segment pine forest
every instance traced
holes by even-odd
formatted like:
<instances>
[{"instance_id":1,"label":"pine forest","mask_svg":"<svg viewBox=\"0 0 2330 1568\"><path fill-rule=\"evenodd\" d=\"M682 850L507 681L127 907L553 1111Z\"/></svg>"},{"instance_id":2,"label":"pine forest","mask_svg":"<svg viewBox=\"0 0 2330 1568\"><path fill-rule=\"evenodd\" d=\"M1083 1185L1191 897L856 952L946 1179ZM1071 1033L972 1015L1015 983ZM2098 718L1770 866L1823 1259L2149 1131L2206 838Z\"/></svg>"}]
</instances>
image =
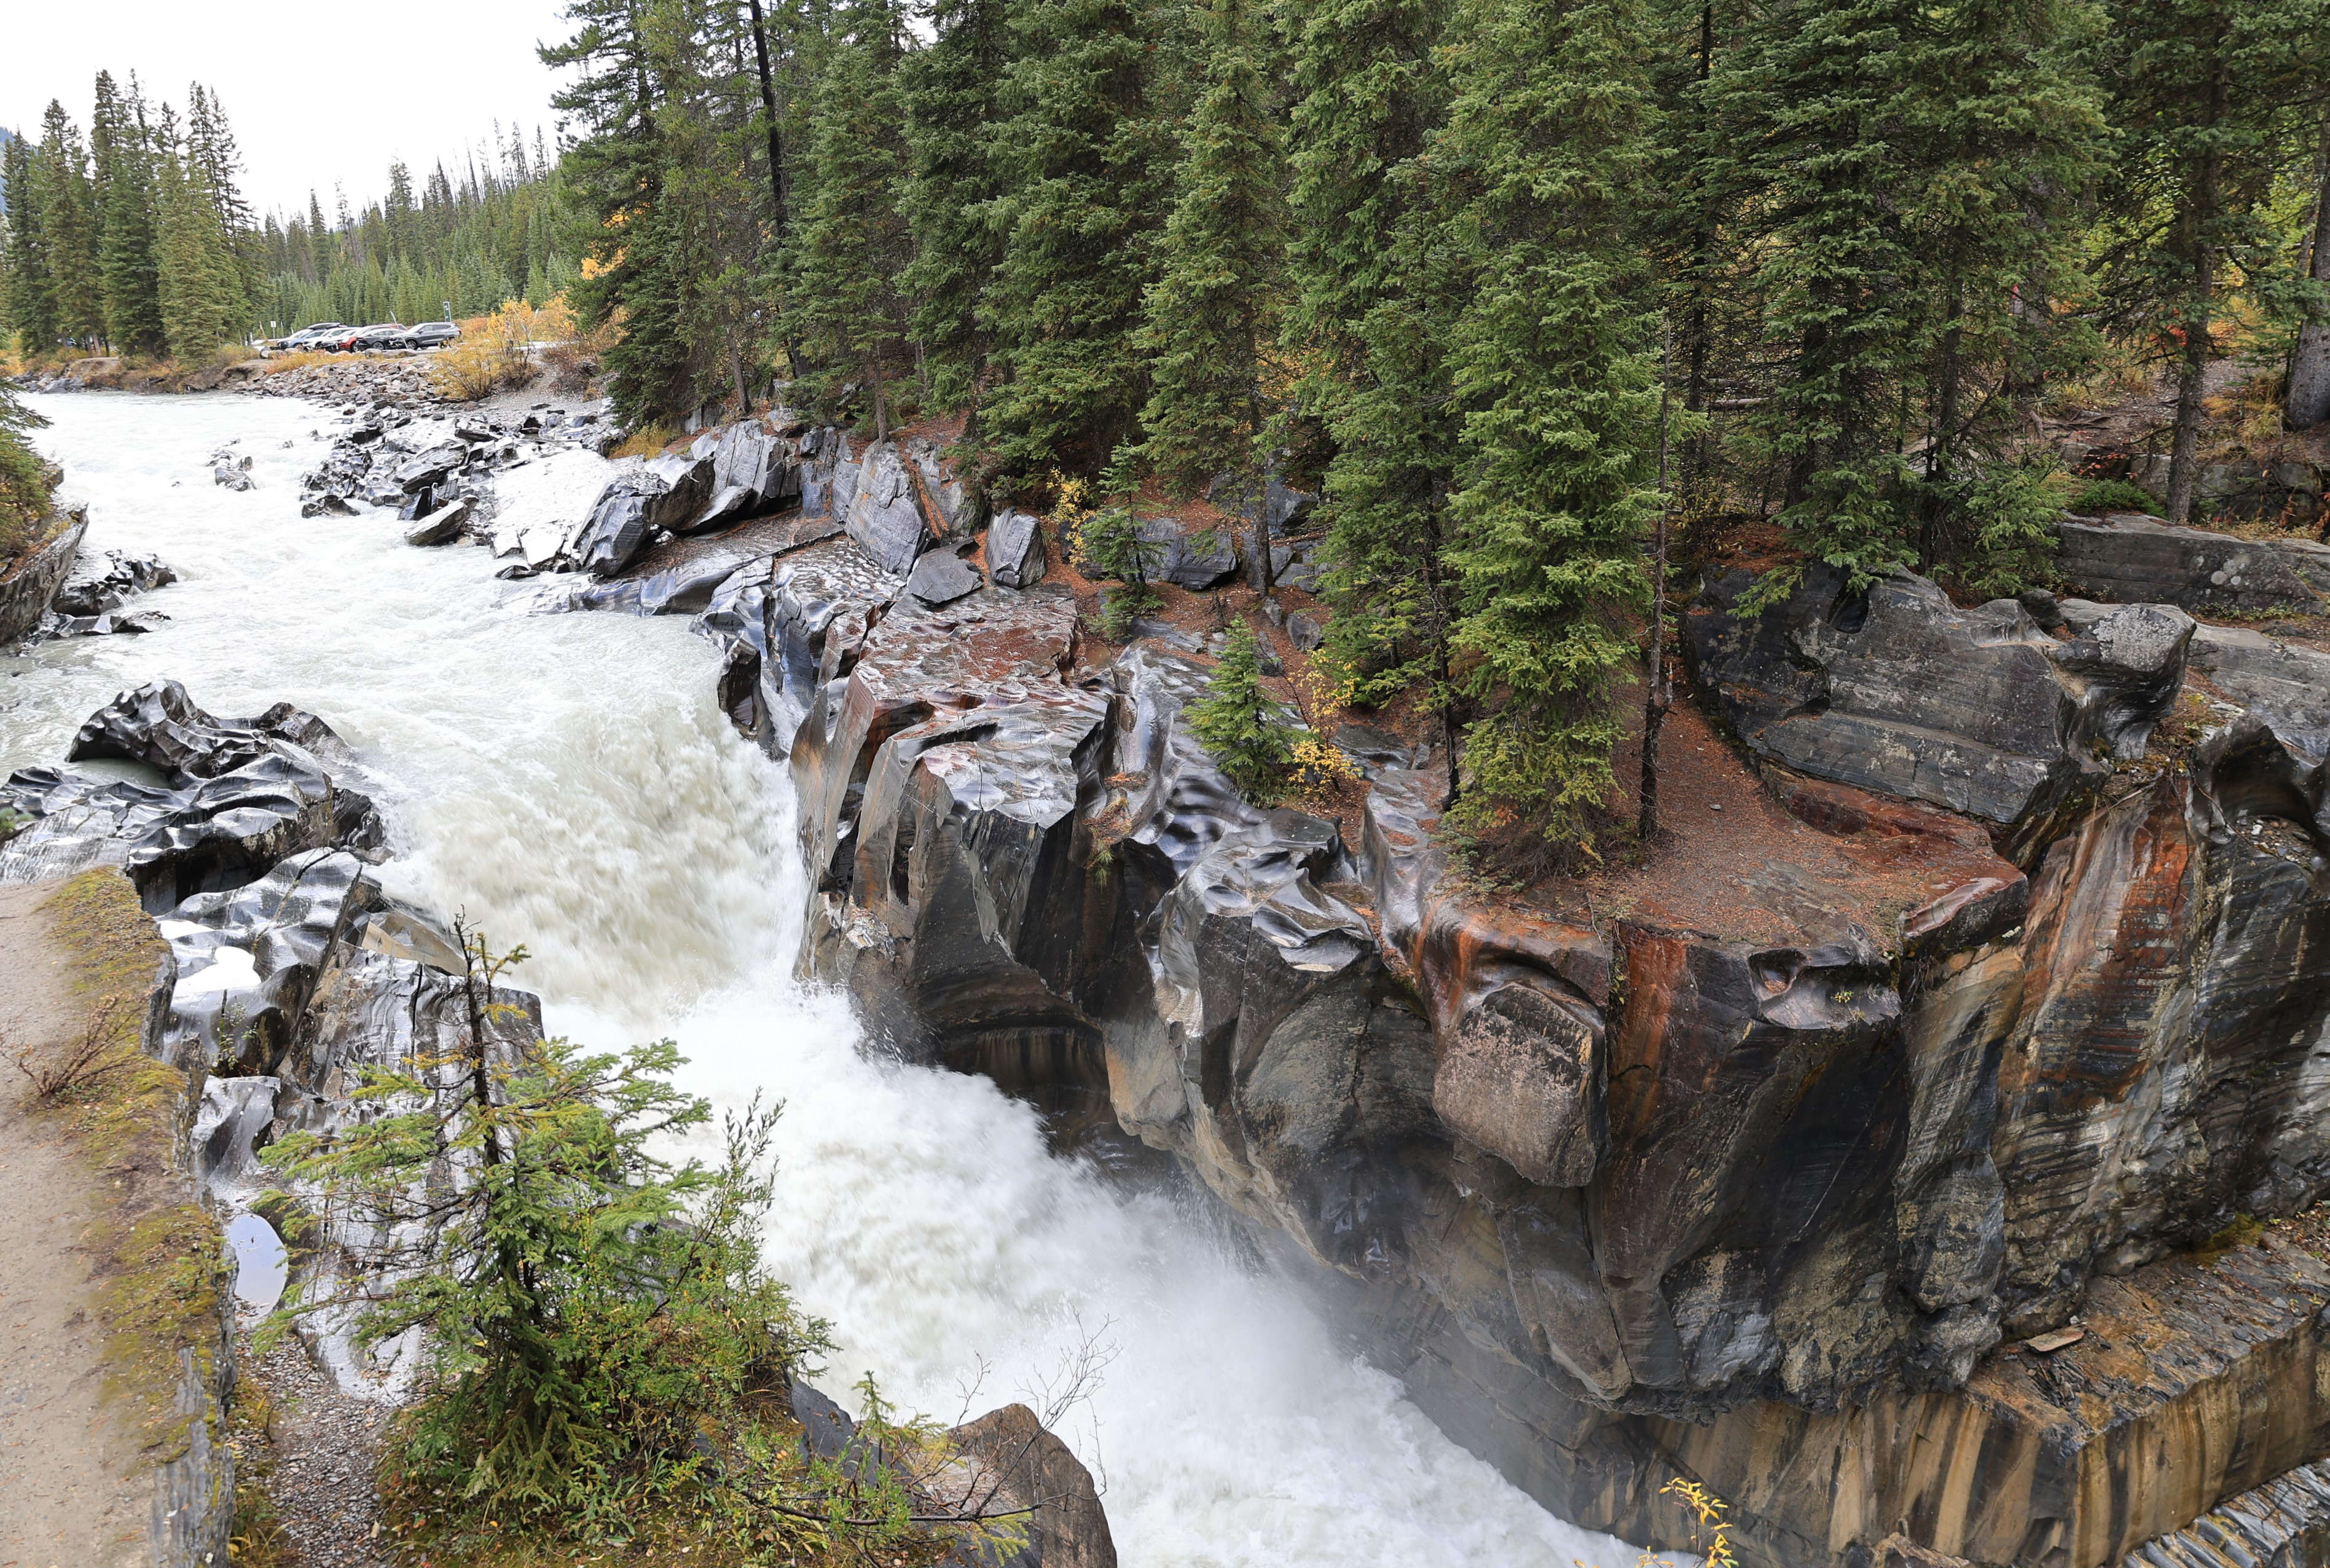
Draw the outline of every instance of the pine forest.
<instances>
[{"instance_id":1,"label":"pine forest","mask_svg":"<svg viewBox=\"0 0 2330 1568\"><path fill-rule=\"evenodd\" d=\"M626 428L650 430L708 405L786 404L869 434L944 415L990 505L1055 505L1066 484L1111 496L1261 495L1274 478L1318 491L1325 526L1326 664L1341 703L1426 713L1464 758L1459 810L1589 849L1602 827L1654 599L1653 542L1701 518L1754 518L1772 534L1768 597L1821 562L1858 583L1907 567L1981 597L2026 586L2070 482L2032 434L2050 401L2101 376L2164 376L2176 399L2163 514L2192 517L2209 377L2235 358L2270 376L2292 429L2329 413L2330 0L573 0L569 37L542 52L562 78L556 143L510 135L493 168L396 170L373 205L255 217L237 191L238 155L221 105L197 86L182 111L101 76L86 135L58 108L7 147L6 310L28 354L75 346L184 355L320 318L404 320L558 297L606 341L607 392Z\"/></svg>"}]
</instances>

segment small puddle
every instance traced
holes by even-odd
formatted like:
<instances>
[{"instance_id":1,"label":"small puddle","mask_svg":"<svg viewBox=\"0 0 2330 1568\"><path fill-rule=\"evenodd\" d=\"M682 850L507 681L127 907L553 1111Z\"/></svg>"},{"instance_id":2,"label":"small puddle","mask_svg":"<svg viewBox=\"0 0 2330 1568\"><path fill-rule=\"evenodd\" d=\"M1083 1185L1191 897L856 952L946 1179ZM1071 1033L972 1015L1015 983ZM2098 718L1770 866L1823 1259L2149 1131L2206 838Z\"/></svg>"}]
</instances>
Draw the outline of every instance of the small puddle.
<instances>
[{"instance_id":1,"label":"small puddle","mask_svg":"<svg viewBox=\"0 0 2330 1568\"><path fill-rule=\"evenodd\" d=\"M248 1309L261 1313L272 1310L281 1297L288 1277L288 1255L280 1238L267 1220L248 1211L235 1215L226 1227L226 1240L237 1261L235 1292L240 1303Z\"/></svg>"}]
</instances>

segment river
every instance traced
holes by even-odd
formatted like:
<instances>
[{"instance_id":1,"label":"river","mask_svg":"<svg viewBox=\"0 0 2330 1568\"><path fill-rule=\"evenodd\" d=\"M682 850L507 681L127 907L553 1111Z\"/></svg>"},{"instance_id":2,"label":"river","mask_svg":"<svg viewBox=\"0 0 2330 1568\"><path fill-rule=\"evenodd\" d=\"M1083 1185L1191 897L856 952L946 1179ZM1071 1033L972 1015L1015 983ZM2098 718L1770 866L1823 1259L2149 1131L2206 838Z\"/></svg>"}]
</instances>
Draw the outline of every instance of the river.
<instances>
[{"instance_id":1,"label":"river","mask_svg":"<svg viewBox=\"0 0 2330 1568\"><path fill-rule=\"evenodd\" d=\"M35 437L91 508L86 550L152 551L182 579L136 604L172 618L157 633L52 643L0 657L0 768L60 761L80 722L121 690L167 675L214 713L248 713L285 699L323 716L356 749L393 832L386 885L535 955L515 978L544 995L552 1029L601 1044L668 1034L689 1059L685 1085L725 1105L761 1091L786 1101L767 1254L805 1309L831 1320L838 1349L819 1381L837 1396L869 1371L892 1402L951 1421L1019 1397L1041 1409L1077 1346L1094 1344L1107 1359L1095 1391L1062 1420L1061 1433L1096 1472L1125 1568L1397 1564L1402 1568L1625 1568L1635 1549L1558 1522L1433 1427L1390 1378L1348 1355L1290 1288L1252 1266L1187 1203L1125 1191L1083 1162L1047 1155L1036 1117L981 1079L867 1058L845 1002L791 979L803 893L787 777L732 731L714 704L715 650L677 619L514 613L481 549L412 550L391 515L301 520L298 477L320 458L330 411L287 400L80 394L32 400L53 423ZM215 487L208 454L231 441L252 458L253 491Z\"/></svg>"}]
</instances>

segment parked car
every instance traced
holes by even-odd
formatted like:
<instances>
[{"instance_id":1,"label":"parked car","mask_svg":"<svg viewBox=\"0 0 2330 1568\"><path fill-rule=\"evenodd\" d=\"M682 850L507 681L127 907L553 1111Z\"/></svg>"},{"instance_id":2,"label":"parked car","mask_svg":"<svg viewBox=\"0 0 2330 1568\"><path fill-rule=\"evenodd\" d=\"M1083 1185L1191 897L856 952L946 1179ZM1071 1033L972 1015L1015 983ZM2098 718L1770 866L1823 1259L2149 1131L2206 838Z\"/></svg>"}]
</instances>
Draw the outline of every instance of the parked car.
<instances>
[{"instance_id":1,"label":"parked car","mask_svg":"<svg viewBox=\"0 0 2330 1568\"><path fill-rule=\"evenodd\" d=\"M358 351L403 347L409 329L402 324L393 322L370 326L355 333L349 341L348 347Z\"/></svg>"},{"instance_id":2,"label":"parked car","mask_svg":"<svg viewBox=\"0 0 2330 1568\"><path fill-rule=\"evenodd\" d=\"M403 346L416 350L440 347L457 339L461 335L459 327L451 321L431 321L416 325L408 331L403 341Z\"/></svg>"},{"instance_id":3,"label":"parked car","mask_svg":"<svg viewBox=\"0 0 2330 1568\"><path fill-rule=\"evenodd\" d=\"M285 351L297 351L319 347L323 339L336 333L343 333L350 329L344 324L333 322L313 324L287 336L278 346Z\"/></svg>"}]
</instances>

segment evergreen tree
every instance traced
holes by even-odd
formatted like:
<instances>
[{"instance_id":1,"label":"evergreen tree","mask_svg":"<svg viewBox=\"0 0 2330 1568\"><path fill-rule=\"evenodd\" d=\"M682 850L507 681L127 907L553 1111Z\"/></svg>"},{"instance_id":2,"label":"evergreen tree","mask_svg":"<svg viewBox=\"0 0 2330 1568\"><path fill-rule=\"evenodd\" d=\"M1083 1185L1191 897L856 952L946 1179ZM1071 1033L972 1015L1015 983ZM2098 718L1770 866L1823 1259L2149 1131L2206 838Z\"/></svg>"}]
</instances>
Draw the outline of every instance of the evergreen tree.
<instances>
[{"instance_id":1,"label":"evergreen tree","mask_svg":"<svg viewBox=\"0 0 2330 1568\"><path fill-rule=\"evenodd\" d=\"M1256 443L1270 413L1264 389L1264 350L1274 336L1284 241L1283 153L1274 116L1273 76L1261 27L1246 0L1213 0L1203 24L1205 81L1184 129L1175 206L1160 243L1160 277L1148 291L1148 341L1151 392L1144 413L1146 458L1170 486L1191 492L1221 468L1254 472ZM1266 562L1269 541L1257 524L1256 560Z\"/></svg>"},{"instance_id":2,"label":"evergreen tree","mask_svg":"<svg viewBox=\"0 0 2330 1568\"><path fill-rule=\"evenodd\" d=\"M1327 0L1307 13L1293 43L1295 92L1289 137L1293 177L1286 345L1303 372L1296 397L1323 422L1336 447L1324 477L1329 567L1324 588L1337 612L1327 628L1326 661L1340 673L1345 700L1378 704L1419 683L1448 720L1447 634L1454 613L1441 552L1457 431L1445 362L1446 323L1453 306L1436 245L1423 154L1445 109L1446 84L1434 61L1446 19L1442 0Z\"/></svg>"},{"instance_id":3,"label":"evergreen tree","mask_svg":"<svg viewBox=\"0 0 2330 1568\"><path fill-rule=\"evenodd\" d=\"M2212 330L2244 277L2272 272L2277 264L2268 212L2277 174L2312 149L2316 99L2330 43L2330 4L2319 0L2113 0L2098 45L2116 134L2105 276L2115 324L2161 344L2171 356L2176 395L2165 508L2173 522L2191 519L2206 373L2215 354Z\"/></svg>"},{"instance_id":4,"label":"evergreen tree","mask_svg":"<svg viewBox=\"0 0 2330 1568\"><path fill-rule=\"evenodd\" d=\"M935 36L927 47L909 52L898 66L911 169L899 201L912 232L914 255L899 282L912 306L911 330L927 358L931 396L941 407L977 406L990 345L980 319L980 302L1001 260L1000 235L991 217L1005 188L990 128L1000 117L1013 34L1007 24L1006 0L934 0L930 15Z\"/></svg>"},{"instance_id":5,"label":"evergreen tree","mask_svg":"<svg viewBox=\"0 0 2330 1568\"><path fill-rule=\"evenodd\" d=\"M51 496L48 468L29 443L30 431L47 423L44 418L24 404L9 383L0 381L0 569L39 540L39 524L49 510Z\"/></svg>"},{"instance_id":6,"label":"evergreen tree","mask_svg":"<svg viewBox=\"0 0 2330 1568\"><path fill-rule=\"evenodd\" d=\"M116 352L156 356L167 348L160 306L159 269L156 253L154 173L142 103L134 95L124 99L108 71L97 76L90 138L98 213L100 223L99 281L108 335Z\"/></svg>"},{"instance_id":7,"label":"evergreen tree","mask_svg":"<svg viewBox=\"0 0 2330 1568\"><path fill-rule=\"evenodd\" d=\"M179 358L198 358L238 335L249 310L242 293L240 269L221 225L219 204L202 169L185 157L172 114L166 105L160 120L156 178L160 189L156 242L160 312L169 353Z\"/></svg>"},{"instance_id":8,"label":"evergreen tree","mask_svg":"<svg viewBox=\"0 0 2330 1568\"><path fill-rule=\"evenodd\" d=\"M58 101L52 99L43 116L42 142L32 162L32 185L48 254L47 279L57 335L82 348L95 347L105 336L105 314L99 287L98 233L85 146L78 130Z\"/></svg>"},{"instance_id":9,"label":"evergreen tree","mask_svg":"<svg viewBox=\"0 0 2330 1568\"><path fill-rule=\"evenodd\" d=\"M813 361L832 364L860 383L874 417L877 439L886 436L890 422L889 388L907 352L908 325L900 280L911 259L911 234L897 199L907 175L909 157L899 72L903 18L888 0L859 0L841 14L845 34L824 67L810 123L810 144L793 240L786 323L793 339Z\"/></svg>"},{"instance_id":10,"label":"evergreen tree","mask_svg":"<svg viewBox=\"0 0 2330 1568\"><path fill-rule=\"evenodd\" d=\"M1181 52L1177 0L1012 0L1009 15L1017 52L1008 71L1007 117L991 128L991 145L1007 192L993 210L1003 238L1002 256L980 318L995 339L994 362L1005 379L992 400L988 427L997 457L1008 471L1028 473L1067 458L1092 464L1132 432L1147 393L1138 337L1159 231L1170 204L1172 127L1165 98Z\"/></svg>"},{"instance_id":11,"label":"evergreen tree","mask_svg":"<svg viewBox=\"0 0 2330 1568\"><path fill-rule=\"evenodd\" d=\"M1649 168L1645 19L1637 0L1467 0L1448 55L1455 98L1435 154L1450 183L1449 241L1469 283L1450 349L1455 394L1464 410L1451 562L1458 576L1463 613L1452 639L1471 658L1463 688L1488 710L1467 729L1464 764L1477 795L1473 808L1511 808L1564 842L1581 838L1614 786L1609 757L1622 728L1614 687L1636 654L1629 618L1647 598L1639 545L1656 498L1649 490L1658 403L1650 277L1634 234L1629 194Z\"/></svg>"},{"instance_id":12,"label":"evergreen tree","mask_svg":"<svg viewBox=\"0 0 2330 1568\"><path fill-rule=\"evenodd\" d=\"M1899 139L1918 170L1902 214L1915 261L1915 422L1909 435L1921 441L1918 554L1927 570L1980 553L1982 530L1998 523L1988 477L2035 426L2035 401L2049 377L2084 364L2089 336L2042 305L2082 292L2073 203L2099 172L2094 154L2103 129L2098 91L2071 59L2085 24L2082 5L2063 0L1957 0L1926 8L1904 53Z\"/></svg>"},{"instance_id":13,"label":"evergreen tree","mask_svg":"<svg viewBox=\"0 0 2330 1568\"><path fill-rule=\"evenodd\" d=\"M1905 411L1899 398L1917 334L1913 297L1906 285L1917 260L1902 212L1911 172L1897 147L1894 95L1902 81L1905 22L1913 23L1917 0L1777 0L1750 22L1744 44L1719 62L1708 90L1719 115L1715 135L1728 153L1717 184L1740 194L1753 213L1738 241L1758 258L1754 280L1777 375L1755 426L1783 476L1784 522L1806 554L1846 567L1861 579L1908 562L1912 553L1903 498Z\"/></svg>"},{"instance_id":14,"label":"evergreen tree","mask_svg":"<svg viewBox=\"0 0 2330 1568\"><path fill-rule=\"evenodd\" d=\"M1207 696L1191 705L1189 713L1191 731L1215 759L1224 773L1244 796L1259 805L1272 803L1282 793L1293 760L1293 738L1286 711L1262 686L1257 638L1250 627L1242 619L1232 624L1224 650L1210 678Z\"/></svg>"},{"instance_id":15,"label":"evergreen tree","mask_svg":"<svg viewBox=\"0 0 2330 1568\"><path fill-rule=\"evenodd\" d=\"M611 391L618 418L634 423L666 415L686 403L690 375L684 334L686 298L668 244L671 223L663 201L665 165L658 137L650 63L635 0L574 0L566 13L578 30L567 42L541 49L544 64L576 74L552 102L583 131L569 151L564 168L582 254L593 264L575 294L584 324L601 326L621 312L626 330L606 358Z\"/></svg>"},{"instance_id":16,"label":"evergreen tree","mask_svg":"<svg viewBox=\"0 0 2330 1568\"><path fill-rule=\"evenodd\" d=\"M23 137L12 137L0 154L0 175L5 178L8 222L7 242L8 316L24 352L42 353L54 346L61 334L51 279L52 257L34 188L32 146Z\"/></svg>"}]
</instances>

